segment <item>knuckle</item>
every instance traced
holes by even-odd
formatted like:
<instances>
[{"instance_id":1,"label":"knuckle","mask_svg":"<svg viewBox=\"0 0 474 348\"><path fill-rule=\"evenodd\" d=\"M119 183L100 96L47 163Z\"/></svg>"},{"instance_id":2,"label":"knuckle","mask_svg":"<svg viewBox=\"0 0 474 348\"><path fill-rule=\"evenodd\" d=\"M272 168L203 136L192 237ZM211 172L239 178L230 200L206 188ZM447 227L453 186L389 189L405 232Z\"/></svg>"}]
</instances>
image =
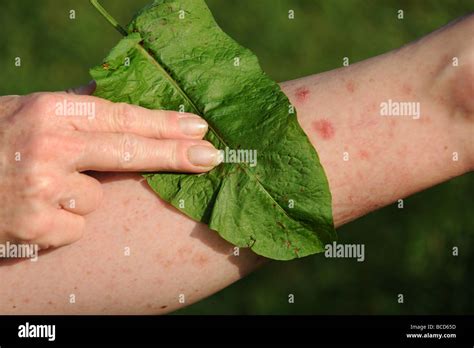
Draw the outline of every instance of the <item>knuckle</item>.
<instances>
[{"instance_id":1,"label":"knuckle","mask_svg":"<svg viewBox=\"0 0 474 348\"><path fill-rule=\"evenodd\" d=\"M56 153L58 146L58 139L53 135L49 134L45 132L37 132L30 135L25 141L24 147L26 151L31 155L31 160L42 160L51 158L52 154Z\"/></svg>"},{"instance_id":2,"label":"knuckle","mask_svg":"<svg viewBox=\"0 0 474 348\"><path fill-rule=\"evenodd\" d=\"M133 162L134 158L136 158L139 152L139 144L137 138L131 135L127 134L123 134L120 138L118 147L118 151L119 151L117 155L119 168L126 169L130 168Z\"/></svg>"},{"instance_id":3,"label":"knuckle","mask_svg":"<svg viewBox=\"0 0 474 348\"><path fill-rule=\"evenodd\" d=\"M23 175L23 191L24 197L28 200L34 200L47 201L55 197L58 192L58 180L51 175L43 175L35 173L31 171Z\"/></svg>"},{"instance_id":4,"label":"knuckle","mask_svg":"<svg viewBox=\"0 0 474 348\"><path fill-rule=\"evenodd\" d=\"M155 132L159 138L166 137L171 132L180 134L182 131L177 131L173 132L173 128L179 127L178 126L179 113L171 111L161 111L158 117L154 117L151 121Z\"/></svg>"},{"instance_id":5,"label":"knuckle","mask_svg":"<svg viewBox=\"0 0 474 348\"><path fill-rule=\"evenodd\" d=\"M30 102L28 103L31 111L33 112L33 114L39 117L48 114L54 113L57 105L64 98L54 93L35 93L30 96Z\"/></svg>"},{"instance_id":6,"label":"knuckle","mask_svg":"<svg viewBox=\"0 0 474 348\"><path fill-rule=\"evenodd\" d=\"M182 166L184 161L182 161L180 154L184 154L187 150L187 145L183 142L176 141L172 141L167 144L169 145L163 147L160 155L161 155L164 160L163 163L164 169L169 169L171 170L176 169L180 169Z\"/></svg>"},{"instance_id":7,"label":"knuckle","mask_svg":"<svg viewBox=\"0 0 474 348\"><path fill-rule=\"evenodd\" d=\"M125 130L125 131L133 129L136 122L137 117L135 107L126 103L115 103L113 107L113 115L112 120L114 128L120 130Z\"/></svg>"}]
</instances>

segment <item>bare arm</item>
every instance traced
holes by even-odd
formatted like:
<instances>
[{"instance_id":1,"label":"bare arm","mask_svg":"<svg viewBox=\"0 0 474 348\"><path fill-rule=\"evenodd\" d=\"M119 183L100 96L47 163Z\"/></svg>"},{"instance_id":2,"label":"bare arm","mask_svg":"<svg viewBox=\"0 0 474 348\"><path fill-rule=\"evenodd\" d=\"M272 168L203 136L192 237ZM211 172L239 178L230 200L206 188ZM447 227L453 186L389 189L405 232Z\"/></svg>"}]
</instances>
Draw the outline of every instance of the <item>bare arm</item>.
<instances>
[{"instance_id":1,"label":"bare arm","mask_svg":"<svg viewBox=\"0 0 474 348\"><path fill-rule=\"evenodd\" d=\"M473 45L464 41L474 36L474 21L471 17L399 50L348 67L282 84L282 88L296 106L300 123L318 152L327 174L333 197L334 222L338 226L413 193L467 172L473 169L474 64ZM194 222L157 198L137 174L107 174L98 176L104 189L104 200L101 207L86 218L86 233L79 242L41 255L38 262L0 263L0 313L164 313L195 302L229 285L257 267L264 260L251 252L242 249L239 256L233 256L232 247L204 225ZM420 119L406 116L381 116L380 104L390 99L394 101L412 101L420 103ZM453 67L450 60L458 57L459 66ZM70 295L75 295L75 303L70 303ZM458 160L453 160L453 152L458 154Z\"/></svg>"}]
</instances>

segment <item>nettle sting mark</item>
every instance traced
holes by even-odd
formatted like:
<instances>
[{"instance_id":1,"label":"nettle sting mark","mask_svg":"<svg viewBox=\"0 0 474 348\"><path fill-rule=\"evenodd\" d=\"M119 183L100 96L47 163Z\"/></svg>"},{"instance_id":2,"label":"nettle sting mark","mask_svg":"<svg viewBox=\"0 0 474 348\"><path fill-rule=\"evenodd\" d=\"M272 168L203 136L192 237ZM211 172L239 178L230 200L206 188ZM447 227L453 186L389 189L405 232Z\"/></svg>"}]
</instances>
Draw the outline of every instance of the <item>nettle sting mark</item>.
<instances>
[{"instance_id":1,"label":"nettle sting mark","mask_svg":"<svg viewBox=\"0 0 474 348\"><path fill-rule=\"evenodd\" d=\"M408 83L404 83L402 86L402 93L407 96L410 96L412 93L412 88Z\"/></svg>"},{"instance_id":2,"label":"nettle sting mark","mask_svg":"<svg viewBox=\"0 0 474 348\"><path fill-rule=\"evenodd\" d=\"M334 137L335 132L334 128L332 124L329 120L325 119L320 119L322 120L317 120L312 123L312 127L314 131L318 134L318 136L324 140L328 140Z\"/></svg>"},{"instance_id":3,"label":"nettle sting mark","mask_svg":"<svg viewBox=\"0 0 474 348\"><path fill-rule=\"evenodd\" d=\"M307 100L310 94L310 91L304 86L298 88L295 93L296 100L301 103Z\"/></svg>"},{"instance_id":4,"label":"nettle sting mark","mask_svg":"<svg viewBox=\"0 0 474 348\"><path fill-rule=\"evenodd\" d=\"M350 80L348 81L347 81L345 86L347 91L350 93L354 93L355 89L355 85L354 81Z\"/></svg>"},{"instance_id":5,"label":"nettle sting mark","mask_svg":"<svg viewBox=\"0 0 474 348\"><path fill-rule=\"evenodd\" d=\"M369 159L370 155L369 157L369 152L363 149L362 149L358 151L359 158L363 160L365 160Z\"/></svg>"}]
</instances>

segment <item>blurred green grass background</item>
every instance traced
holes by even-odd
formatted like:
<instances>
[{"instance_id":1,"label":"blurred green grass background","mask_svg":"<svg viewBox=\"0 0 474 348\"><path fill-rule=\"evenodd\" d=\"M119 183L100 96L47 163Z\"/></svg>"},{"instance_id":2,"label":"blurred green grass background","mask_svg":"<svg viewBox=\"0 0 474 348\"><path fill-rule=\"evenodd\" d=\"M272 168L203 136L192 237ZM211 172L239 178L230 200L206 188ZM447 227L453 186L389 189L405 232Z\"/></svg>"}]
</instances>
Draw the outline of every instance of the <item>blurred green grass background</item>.
<instances>
[{"instance_id":1,"label":"blurred green grass background","mask_svg":"<svg viewBox=\"0 0 474 348\"><path fill-rule=\"evenodd\" d=\"M405 209L398 209L394 204L338 229L341 243L365 243L366 262L343 259L327 259L321 254L290 262L272 262L246 278L207 299L178 312L182 314L439 314L474 313L474 181L471 173L405 199ZM343 57L349 56L351 63L391 50L416 39L463 15L474 11L474 2L470 0L368 1L356 0L207 0L220 26L236 40L256 53L264 70L275 80L282 81L341 67ZM89 82L88 68L99 63L120 38L119 34L105 22L86 0L1 0L0 21L3 33L0 39L0 95L25 94L35 91L62 90ZM148 0L102 0L103 4L124 26ZM22 67L14 67L14 57L21 57ZM397 19L397 9L404 10L404 20ZM295 10L295 20L288 20L289 9ZM295 304L288 304L289 293L295 294ZM397 303L397 294L404 294L404 304ZM459 247L459 257L452 256L453 246ZM71 9L76 11L76 19L69 19Z\"/></svg>"}]
</instances>

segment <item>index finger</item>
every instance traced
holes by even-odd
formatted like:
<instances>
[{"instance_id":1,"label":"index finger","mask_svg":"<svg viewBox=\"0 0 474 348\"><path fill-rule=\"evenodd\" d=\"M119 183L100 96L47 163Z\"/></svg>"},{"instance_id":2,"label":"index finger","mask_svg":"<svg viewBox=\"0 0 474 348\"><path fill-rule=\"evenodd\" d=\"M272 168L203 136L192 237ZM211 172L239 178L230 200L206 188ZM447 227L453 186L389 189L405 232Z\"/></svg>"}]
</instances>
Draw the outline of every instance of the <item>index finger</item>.
<instances>
[{"instance_id":1,"label":"index finger","mask_svg":"<svg viewBox=\"0 0 474 348\"><path fill-rule=\"evenodd\" d=\"M207 122L199 116L194 114L174 111L152 110L135 105L124 103L114 103L107 100L92 96L61 93L62 100L58 100L56 104L63 103L62 108L70 117L65 118L67 125L77 130L89 132L131 133L145 137L161 139L201 139L207 131L208 127Z\"/></svg>"}]
</instances>

